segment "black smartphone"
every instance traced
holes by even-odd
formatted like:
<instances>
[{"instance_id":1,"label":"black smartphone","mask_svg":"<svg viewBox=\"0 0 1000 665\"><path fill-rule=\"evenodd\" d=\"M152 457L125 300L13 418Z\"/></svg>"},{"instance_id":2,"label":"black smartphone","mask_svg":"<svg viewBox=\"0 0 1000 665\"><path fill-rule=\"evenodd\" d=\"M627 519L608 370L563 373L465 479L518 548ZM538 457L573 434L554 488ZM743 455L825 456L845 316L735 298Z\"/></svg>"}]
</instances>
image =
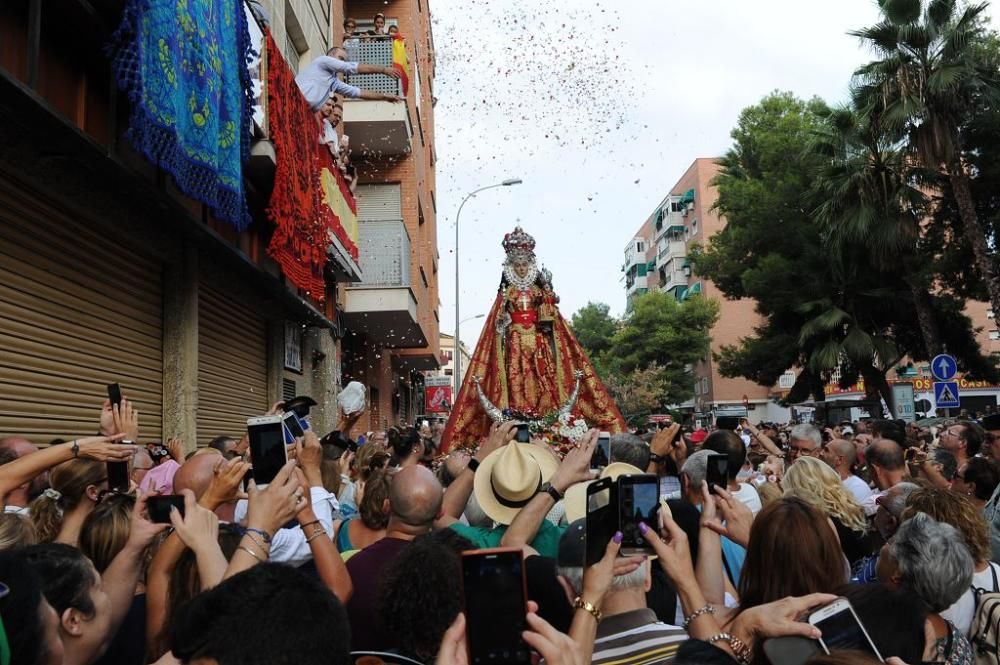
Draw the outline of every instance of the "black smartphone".
<instances>
[{"instance_id":1,"label":"black smartphone","mask_svg":"<svg viewBox=\"0 0 1000 665\"><path fill-rule=\"evenodd\" d=\"M654 553L652 546L647 543L639 529L639 521L654 529L658 527L657 513L659 501L659 486L657 477L652 474L620 475L617 482L619 524L618 529L623 535L621 550L622 556L650 555Z\"/></svg>"},{"instance_id":2,"label":"black smartphone","mask_svg":"<svg viewBox=\"0 0 1000 665\"><path fill-rule=\"evenodd\" d=\"M293 438L299 438L304 436L304 430L298 416L292 411L287 411L283 417L283 423Z\"/></svg>"},{"instance_id":3,"label":"black smartphone","mask_svg":"<svg viewBox=\"0 0 1000 665\"><path fill-rule=\"evenodd\" d=\"M464 609L470 665L531 665L531 650L523 640L522 634L526 629L527 598L522 549L518 548L497 548L462 552Z\"/></svg>"},{"instance_id":4,"label":"black smartphone","mask_svg":"<svg viewBox=\"0 0 1000 665\"><path fill-rule=\"evenodd\" d=\"M586 565L590 566L598 562L603 558L607 545L617 529L617 519L615 495L616 488L614 479L608 477L597 480L586 486Z\"/></svg>"},{"instance_id":5,"label":"black smartphone","mask_svg":"<svg viewBox=\"0 0 1000 665\"><path fill-rule=\"evenodd\" d=\"M241 481L243 492L247 493L250 481L254 479L253 470L251 467L245 473Z\"/></svg>"},{"instance_id":6,"label":"black smartphone","mask_svg":"<svg viewBox=\"0 0 1000 665\"><path fill-rule=\"evenodd\" d=\"M600 432L597 443L591 458L590 467L593 471L602 469L610 464L610 434L607 432Z\"/></svg>"},{"instance_id":7,"label":"black smartphone","mask_svg":"<svg viewBox=\"0 0 1000 665\"><path fill-rule=\"evenodd\" d=\"M716 418L716 425L717 429L735 431L739 425L740 418L733 416L720 416Z\"/></svg>"},{"instance_id":8,"label":"black smartphone","mask_svg":"<svg viewBox=\"0 0 1000 665\"><path fill-rule=\"evenodd\" d=\"M517 426L516 436L515 440L519 443L531 443L529 427L527 423L519 423Z\"/></svg>"},{"instance_id":9,"label":"black smartphone","mask_svg":"<svg viewBox=\"0 0 1000 665\"><path fill-rule=\"evenodd\" d=\"M155 523L171 523L170 516L170 511L172 506L178 509L182 518L185 514L184 495L156 495L147 498L147 508L150 520Z\"/></svg>"},{"instance_id":10,"label":"black smartphone","mask_svg":"<svg viewBox=\"0 0 1000 665\"><path fill-rule=\"evenodd\" d=\"M707 456L706 481L710 491L714 491L714 486L718 486L724 488L728 488L728 455L720 453L712 453Z\"/></svg>"},{"instance_id":11,"label":"black smartphone","mask_svg":"<svg viewBox=\"0 0 1000 665\"><path fill-rule=\"evenodd\" d=\"M122 395L119 383L107 384L107 391L109 400L113 406L116 405L120 405L122 399Z\"/></svg>"},{"instance_id":12,"label":"black smartphone","mask_svg":"<svg viewBox=\"0 0 1000 665\"><path fill-rule=\"evenodd\" d=\"M287 452L284 436L284 429L281 416L275 415L252 418L247 420L250 454L254 472L254 479L258 488L265 487L271 482L287 461Z\"/></svg>"},{"instance_id":13,"label":"black smartphone","mask_svg":"<svg viewBox=\"0 0 1000 665\"><path fill-rule=\"evenodd\" d=\"M106 465L108 484L110 490L124 493L130 491L130 479L129 462L107 462ZM122 440L117 443L123 444L134 445L134 441Z\"/></svg>"}]
</instances>

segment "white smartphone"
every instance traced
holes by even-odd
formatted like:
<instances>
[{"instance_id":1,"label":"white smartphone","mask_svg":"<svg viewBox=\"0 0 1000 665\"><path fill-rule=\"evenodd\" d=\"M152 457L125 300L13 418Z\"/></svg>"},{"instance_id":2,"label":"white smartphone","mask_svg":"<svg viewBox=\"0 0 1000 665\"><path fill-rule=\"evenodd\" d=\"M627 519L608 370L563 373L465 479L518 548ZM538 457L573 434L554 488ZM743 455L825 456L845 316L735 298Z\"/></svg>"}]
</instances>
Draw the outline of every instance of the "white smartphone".
<instances>
[{"instance_id":1,"label":"white smartphone","mask_svg":"<svg viewBox=\"0 0 1000 665\"><path fill-rule=\"evenodd\" d=\"M267 486L287 462L287 454L282 416L278 415L255 417L247 420L250 454L254 480L259 490Z\"/></svg>"},{"instance_id":2,"label":"white smartphone","mask_svg":"<svg viewBox=\"0 0 1000 665\"><path fill-rule=\"evenodd\" d=\"M870 654L882 662L884 661L848 600L843 598L839 598L833 602L812 612L807 621L818 628L822 634L819 642L825 653L829 654L832 650L859 650Z\"/></svg>"}]
</instances>

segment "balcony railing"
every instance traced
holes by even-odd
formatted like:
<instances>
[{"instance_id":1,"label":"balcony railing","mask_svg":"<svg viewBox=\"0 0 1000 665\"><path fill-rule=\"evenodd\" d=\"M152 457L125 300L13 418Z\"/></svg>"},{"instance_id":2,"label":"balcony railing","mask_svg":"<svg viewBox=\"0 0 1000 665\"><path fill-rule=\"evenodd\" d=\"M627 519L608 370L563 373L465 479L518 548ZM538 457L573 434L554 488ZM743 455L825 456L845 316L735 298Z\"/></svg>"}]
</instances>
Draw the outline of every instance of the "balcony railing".
<instances>
[{"instance_id":1,"label":"balcony railing","mask_svg":"<svg viewBox=\"0 0 1000 665\"><path fill-rule=\"evenodd\" d=\"M353 38L345 41L344 46L347 51L349 61L390 68L393 64L393 38L385 36L375 37ZM401 96L403 92L401 80L392 78L383 74L359 74L348 77L347 82L361 89Z\"/></svg>"},{"instance_id":2,"label":"balcony railing","mask_svg":"<svg viewBox=\"0 0 1000 665\"><path fill-rule=\"evenodd\" d=\"M359 222L359 262L362 266L362 280L359 286L376 286L409 287L411 283L411 242L403 220L381 220Z\"/></svg>"}]
</instances>

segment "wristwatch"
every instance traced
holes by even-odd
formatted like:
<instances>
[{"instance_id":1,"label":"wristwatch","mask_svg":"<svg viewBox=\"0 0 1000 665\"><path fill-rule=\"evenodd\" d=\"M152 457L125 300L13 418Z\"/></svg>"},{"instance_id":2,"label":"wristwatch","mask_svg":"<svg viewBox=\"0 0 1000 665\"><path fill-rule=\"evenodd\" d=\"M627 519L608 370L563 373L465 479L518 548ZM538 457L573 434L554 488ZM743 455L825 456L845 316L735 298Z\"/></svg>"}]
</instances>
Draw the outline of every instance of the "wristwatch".
<instances>
[{"instance_id":1,"label":"wristwatch","mask_svg":"<svg viewBox=\"0 0 1000 665\"><path fill-rule=\"evenodd\" d=\"M550 495L556 503L563 499L563 494L559 492L556 488L552 486L550 482L546 482L541 486L541 491L546 493Z\"/></svg>"},{"instance_id":2,"label":"wristwatch","mask_svg":"<svg viewBox=\"0 0 1000 665\"><path fill-rule=\"evenodd\" d=\"M468 460L467 467L468 469L475 473L480 465L480 461L473 457Z\"/></svg>"}]
</instances>

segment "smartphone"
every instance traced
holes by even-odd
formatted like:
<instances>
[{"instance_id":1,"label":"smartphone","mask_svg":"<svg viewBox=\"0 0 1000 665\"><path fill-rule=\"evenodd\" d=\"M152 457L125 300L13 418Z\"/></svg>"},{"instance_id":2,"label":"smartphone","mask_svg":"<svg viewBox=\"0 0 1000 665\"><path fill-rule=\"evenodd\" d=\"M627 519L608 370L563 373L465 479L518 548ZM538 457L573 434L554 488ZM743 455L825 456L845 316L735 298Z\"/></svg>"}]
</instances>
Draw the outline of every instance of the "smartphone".
<instances>
[{"instance_id":1,"label":"smartphone","mask_svg":"<svg viewBox=\"0 0 1000 665\"><path fill-rule=\"evenodd\" d=\"M304 429L298 416L292 410L284 414L283 419L283 423L288 432L292 435L294 444L294 439L304 436Z\"/></svg>"},{"instance_id":2,"label":"smartphone","mask_svg":"<svg viewBox=\"0 0 1000 665\"><path fill-rule=\"evenodd\" d=\"M122 399L122 395L119 383L107 384L107 391L110 403L113 405L120 405Z\"/></svg>"},{"instance_id":3,"label":"smartphone","mask_svg":"<svg viewBox=\"0 0 1000 665\"><path fill-rule=\"evenodd\" d=\"M586 554L585 562L587 566L595 564L603 558L607 545L617 529L617 514L615 508L617 504L615 499L616 483L611 477L597 479L586 486L586 534L585 538Z\"/></svg>"},{"instance_id":4,"label":"smartphone","mask_svg":"<svg viewBox=\"0 0 1000 665\"><path fill-rule=\"evenodd\" d=\"M617 481L618 510L619 520L618 529L623 535L620 553L624 556L651 555L655 553L651 545L646 542L639 529L640 521L653 528L657 525L657 513L659 502L659 485L657 477L652 474L620 475Z\"/></svg>"},{"instance_id":5,"label":"smartphone","mask_svg":"<svg viewBox=\"0 0 1000 665\"><path fill-rule=\"evenodd\" d=\"M531 440L530 437L529 425L526 423L519 423L517 426L516 436L515 440L519 443L530 443Z\"/></svg>"},{"instance_id":6,"label":"smartphone","mask_svg":"<svg viewBox=\"0 0 1000 665\"><path fill-rule=\"evenodd\" d=\"M249 468L245 473L241 481L242 489L244 493L248 492L249 484L254 478L253 469Z\"/></svg>"},{"instance_id":7,"label":"smartphone","mask_svg":"<svg viewBox=\"0 0 1000 665\"><path fill-rule=\"evenodd\" d=\"M131 486L130 479L129 462L107 462L106 466L108 485L110 490L124 493L129 491ZM122 440L117 443L123 444L134 445L134 441Z\"/></svg>"},{"instance_id":8,"label":"smartphone","mask_svg":"<svg viewBox=\"0 0 1000 665\"><path fill-rule=\"evenodd\" d=\"M247 420L251 461L254 471L254 479L258 488L264 488L270 483L287 461L287 452L285 444L282 416L276 415L251 418Z\"/></svg>"},{"instance_id":9,"label":"smartphone","mask_svg":"<svg viewBox=\"0 0 1000 665\"><path fill-rule=\"evenodd\" d=\"M823 653L818 641L800 636L784 636L768 639L763 642L763 651L772 665L804 665L814 657Z\"/></svg>"},{"instance_id":10,"label":"smartphone","mask_svg":"<svg viewBox=\"0 0 1000 665\"><path fill-rule=\"evenodd\" d=\"M527 598L522 549L518 548L497 548L462 552L463 594L470 665L531 665L531 650L523 640L522 633L526 628Z\"/></svg>"},{"instance_id":11,"label":"smartphone","mask_svg":"<svg viewBox=\"0 0 1000 665\"><path fill-rule=\"evenodd\" d=\"M720 416L716 418L716 425L717 429L735 431L739 423L740 418L732 416Z\"/></svg>"},{"instance_id":12,"label":"smartphone","mask_svg":"<svg viewBox=\"0 0 1000 665\"><path fill-rule=\"evenodd\" d=\"M808 622L820 629L822 635L819 639L820 645L827 654L834 650L857 650L865 652L877 658L880 662L884 661L858 617L847 599L840 598L829 604L816 610L809 615Z\"/></svg>"},{"instance_id":13,"label":"smartphone","mask_svg":"<svg viewBox=\"0 0 1000 665\"><path fill-rule=\"evenodd\" d=\"M167 524L171 523L170 516L171 506L176 507L183 519L185 512L184 495L156 495L147 498L147 508L150 520L155 523L163 523Z\"/></svg>"},{"instance_id":14,"label":"smartphone","mask_svg":"<svg viewBox=\"0 0 1000 665\"><path fill-rule=\"evenodd\" d=\"M712 453L707 456L707 466L706 481L710 490L714 492L714 485L724 488L728 488L728 455L720 453Z\"/></svg>"},{"instance_id":15,"label":"smartphone","mask_svg":"<svg viewBox=\"0 0 1000 665\"><path fill-rule=\"evenodd\" d=\"M590 467L593 471L602 469L610 464L610 434L607 432L600 432L597 443L591 458Z\"/></svg>"}]
</instances>

